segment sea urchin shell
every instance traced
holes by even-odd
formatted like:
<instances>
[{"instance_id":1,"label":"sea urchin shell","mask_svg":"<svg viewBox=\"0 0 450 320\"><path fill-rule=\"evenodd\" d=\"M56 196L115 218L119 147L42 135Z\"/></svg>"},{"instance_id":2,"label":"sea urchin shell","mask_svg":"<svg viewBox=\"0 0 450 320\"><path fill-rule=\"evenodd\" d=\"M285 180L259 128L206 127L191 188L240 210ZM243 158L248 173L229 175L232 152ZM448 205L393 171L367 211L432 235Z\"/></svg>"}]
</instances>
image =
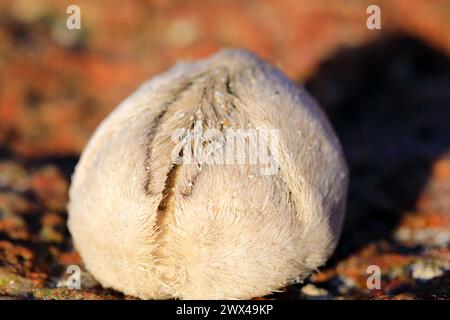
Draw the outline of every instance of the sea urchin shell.
<instances>
[{"instance_id":1,"label":"sea urchin shell","mask_svg":"<svg viewBox=\"0 0 450 320\"><path fill-rule=\"evenodd\" d=\"M83 153L74 173L70 194L68 226L86 267L102 285L142 298L218 299L257 297L268 294L308 275L325 262L337 244L344 215L348 178L347 169L339 143L326 117L304 89L291 82L278 70L246 50L221 50L209 59L193 63L182 63L147 82L106 118L96 131Z\"/></svg>"}]
</instances>

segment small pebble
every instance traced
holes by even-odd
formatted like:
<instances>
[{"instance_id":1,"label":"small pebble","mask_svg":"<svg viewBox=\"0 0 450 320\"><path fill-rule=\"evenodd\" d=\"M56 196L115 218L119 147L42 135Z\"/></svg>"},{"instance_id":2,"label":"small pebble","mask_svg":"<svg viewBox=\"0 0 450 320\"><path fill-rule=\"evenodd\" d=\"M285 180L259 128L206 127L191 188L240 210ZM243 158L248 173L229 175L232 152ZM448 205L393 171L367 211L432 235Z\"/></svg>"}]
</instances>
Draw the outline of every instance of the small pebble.
<instances>
[{"instance_id":1,"label":"small pebble","mask_svg":"<svg viewBox=\"0 0 450 320\"><path fill-rule=\"evenodd\" d=\"M412 277L417 280L424 280L424 281L433 279L434 278L443 275L443 270L438 266L429 264L421 263L422 262L414 264L411 267L412 273Z\"/></svg>"},{"instance_id":2,"label":"small pebble","mask_svg":"<svg viewBox=\"0 0 450 320\"><path fill-rule=\"evenodd\" d=\"M307 284L301 288L301 292L305 295L313 297L323 297L328 295L329 294L327 290L322 288L317 287L312 284Z\"/></svg>"}]
</instances>

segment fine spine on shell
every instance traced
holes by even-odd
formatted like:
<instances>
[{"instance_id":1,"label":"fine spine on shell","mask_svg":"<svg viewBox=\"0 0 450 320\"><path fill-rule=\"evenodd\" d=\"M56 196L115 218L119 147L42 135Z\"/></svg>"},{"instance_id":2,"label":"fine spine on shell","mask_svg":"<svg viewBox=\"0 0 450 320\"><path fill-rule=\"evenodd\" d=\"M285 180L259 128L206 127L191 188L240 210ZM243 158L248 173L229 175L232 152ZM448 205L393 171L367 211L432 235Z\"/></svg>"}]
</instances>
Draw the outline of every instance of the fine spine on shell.
<instances>
[{"instance_id":1,"label":"fine spine on shell","mask_svg":"<svg viewBox=\"0 0 450 320\"><path fill-rule=\"evenodd\" d=\"M250 298L268 294L305 277L325 262L337 244L344 215L348 173L339 143L326 117L305 91L287 79L281 72L249 52L242 50L223 50L208 59L194 63L182 63L146 83L127 99L102 122L84 150L73 177L70 193L68 225L75 244L87 268L101 284L140 298L226 299L235 298ZM176 145L172 140L172 133L179 128L192 129L198 122L223 131L227 128L246 129L277 129L279 133L278 171L273 175L261 175L255 165L225 165L189 163L174 163L172 156Z\"/></svg>"}]
</instances>

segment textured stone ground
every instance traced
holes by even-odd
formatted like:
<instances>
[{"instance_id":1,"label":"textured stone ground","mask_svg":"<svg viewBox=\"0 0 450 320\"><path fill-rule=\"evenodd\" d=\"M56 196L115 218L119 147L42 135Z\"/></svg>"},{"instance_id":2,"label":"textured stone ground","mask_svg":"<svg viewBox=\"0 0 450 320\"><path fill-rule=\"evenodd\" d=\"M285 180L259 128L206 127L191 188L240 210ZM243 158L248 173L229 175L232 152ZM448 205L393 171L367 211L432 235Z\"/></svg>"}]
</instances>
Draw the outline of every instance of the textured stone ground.
<instances>
[{"instance_id":1,"label":"textured stone ground","mask_svg":"<svg viewBox=\"0 0 450 320\"><path fill-rule=\"evenodd\" d=\"M59 1L18 1L0 2L0 299L130 299L111 290L102 289L88 273L82 272L82 291L58 287L67 278L66 267L73 264L82 266L65 225L67 194L71 172L84 145L101 119L144 80L168 67L178 59L205 56L224 46L246 47L275 63L293 79L305 84L326 110L341 139L351 170L351 179L347 219L340 244L329 262L303 284L294 285L268 298L291 299L450 299L450 119L450 3L446 1L370 1L380 5L382 10L382 31L370 31L365 28L367 2L363 1L298 1L212 1L200 4L195 1L145 1L127 2L75 1L82 9L82 31L65 30L66 3ZM380 290L367 290L367 268L370 264L380 266L382 277Z\"/></svg>"}]
</instances>

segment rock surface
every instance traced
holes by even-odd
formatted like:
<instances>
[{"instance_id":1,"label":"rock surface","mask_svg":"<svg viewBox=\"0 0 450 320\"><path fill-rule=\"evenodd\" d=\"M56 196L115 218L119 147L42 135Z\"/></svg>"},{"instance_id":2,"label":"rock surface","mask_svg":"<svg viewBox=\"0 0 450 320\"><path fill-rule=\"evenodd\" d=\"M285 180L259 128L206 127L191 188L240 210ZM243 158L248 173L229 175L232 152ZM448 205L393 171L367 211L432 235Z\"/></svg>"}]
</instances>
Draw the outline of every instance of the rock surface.
<instances>
[{"instance_id":1,"label":"rock surface","mask_svg":"<svg viewBox=\"0 0 450 320\"><path fill-rule=\"evenodd\" d=\"M278 65L292 78L301 81L326 110L342 142L350 166L351 178L347 220L339 246L333 258L304 283L291 286L286 291L266 298L291 299L450 299L450 127L447 122L450 111L450 3L446 1L378 1L382 11L382 31L368 30L365 25L367 2L349 1L344 5L322 1L250 1L243 4L237 1L212 1L200 6L194 2L176 3L165 1L105 4L101 2L77 1L82 11L82 30L70 31L65 28L66 6L59 1L18 0L0 3L0 299L131 299L114 291L103 289L83 269L65 225L67 193L70 177L82 148L101 119L145 79L166 69L178 59L207 56L223 46L246 47ZM70 276L66 271L71 264L81 266L81 290L61 287ZM380 289L369 290L367 268L372 265L378 266L381 274Z\"/></svg>"}]
</instances>

